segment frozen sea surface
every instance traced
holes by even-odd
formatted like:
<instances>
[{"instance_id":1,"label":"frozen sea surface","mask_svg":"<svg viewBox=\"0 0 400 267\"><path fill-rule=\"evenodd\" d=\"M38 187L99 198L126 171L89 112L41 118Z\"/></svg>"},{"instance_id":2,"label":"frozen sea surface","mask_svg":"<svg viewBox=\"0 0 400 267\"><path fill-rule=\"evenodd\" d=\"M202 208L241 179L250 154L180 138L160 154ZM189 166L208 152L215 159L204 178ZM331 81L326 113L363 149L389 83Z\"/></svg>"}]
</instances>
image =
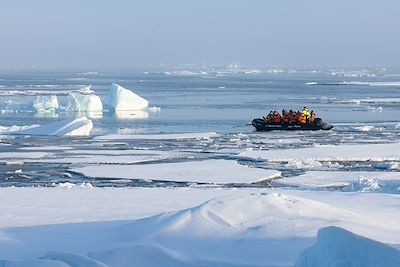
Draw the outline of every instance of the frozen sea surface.
<instances>
[{"instance_id":1,"label":"frozen sea surface","mask_svg":"<svg viewBox=\"0 0 400 267\"><path fill-rule=\"evenodd\" d=\"M369 171L399 173L399 159L389 151L396 151L400 134L400 91L398 77L379 73L367 76L344 76L322 71L273 72L269 71L233 72L197 71L144 72L123 70L125 71L92 71L87 74L77 71L50 72L40 71L0 71L0 125L6 127L17 125L45 124L68 117L85 115L93 121L92 136L79 138L0 136L0 186L54 186L64 183L90 183L95 186L143 186L148 187L181 186L265 187L290 185L294 183L272 183L266 178L254 183L230 184L218 181L218 177L210 177L205 184L203 179L170 179L161 175L147 175L152 168L168 169L179 166L225 161L226 166L245 165L239 169L251 172L257 169L266 173L282 173L274 178L304 177L310 171L340 171L358 172ZM104 99L112 82L120 84L148 100L151 106L160 107L160 112L143 111L73 114L62 112L36 114L31 104L36 95L57 95L61 107L67 106L67 93L89 84L98 96ZM253 118L264 116L269 110L298 109L307 106L316 111L318 115L335 126L332 131L304 132L280 132L256 133L250 123ZM103 168L116 166L115 170L121 169L125 164L130 166L125 169L144 170L143 177L134 174L135 179L126 179L127 175L105 175L101 177L85 172L80 172L83 168L97 172ZM296 154L304 152L311 156L327 146L334 146L337 156L348 150L348 145L359 145L345 158L304 158ZM362 158L359 154L373 153L374 149L380 150L379 156ZM376 144L385 144L385 148L378 146L362 147Z\"/></svg>"}]
</instances>

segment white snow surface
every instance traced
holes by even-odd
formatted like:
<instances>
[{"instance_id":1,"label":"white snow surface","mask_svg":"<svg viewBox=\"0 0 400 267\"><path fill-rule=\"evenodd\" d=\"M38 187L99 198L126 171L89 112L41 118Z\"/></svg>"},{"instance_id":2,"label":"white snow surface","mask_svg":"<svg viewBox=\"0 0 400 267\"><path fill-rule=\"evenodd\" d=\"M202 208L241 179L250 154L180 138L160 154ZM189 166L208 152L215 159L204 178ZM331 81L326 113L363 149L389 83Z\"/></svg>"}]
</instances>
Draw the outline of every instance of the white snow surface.
<instances>
[{"instance_id":1,"label":"white snow surface","mask_svg":"<svg viewBox=\"0 0 400 267\"><path fill-rule=\"evenodd\" d=\"M297 266L387 266L372 263L399 263L399 251L365 238L359 237L342 229L328 227L332 225L384 243L400 244L399 195L300 191L277 189L263 189L137 188L91 188L72 187L68 188L0 188L0 259L5 259L7 264L34 266L131 266L133 261L143 267L154 266L293 266L297 260ZM339 263L344 258L347 265L303 265L307 262L324 263L328 258ZM327 227L321 230L316 238L318 229Z\"/></svg>"},{"instance_id":2,"label":"white snow surface","mask_svg":"<svg viewBox=\"0 0 400 267\"><path fill-rule=\"evenodd\" d=\"M55 136L88 136L93 127L92 121L83 116L79 118L70 118L58 121L43 125L22 126L0 127L0 134L26 135L32 135Z\"/></svg>"},{"instance_id":3,"label":"white snow surface","mask_svg":"<svg viewBox=\"0 0 400 267\"><path fill-rule=\"evenodd\" d=\"M231 160L205 160L201 161L196 161L165 163L143 164L121 165L120 164L114 165L102 165L86 166L72 169L72 171L80 173L86 176L100 178L132 179L153 180L185 182L212 183L220 184L227 183L252 183L275 178L280 177L281 172L274 170L267 170L249 167L239 164L235 161Z\"/></svg>"},{"instance_id":4,"label":"white snow surface","mask_svg":"<svg viewBox=\"0 0 400 267\"><path fill-rule=\"evenodd\" d=\"M349 266L356 267L375 266L396 267L400 266L400 251L382 243L360 236L356 235L350 232L340 228L331 226L322 229L318 232L317 243L310 248L304 251L296 263L294 267L318 267L322 266L327 267L342 267Z\"/></svg>"},{"instance_id":5,"label":"white snow surface","mask_svg":"<svg viewBox=\"0 0 400 267\"><path fill-rule=\"evenodd\" d=\"M350 145L328 146L319 146L307 148L293 149L267 150L249 150L239 153L241 157L260 159L267 160L273 162L277 162L299 160L308 161L306 160L329 161L367 161L371 160L375 161L394 160L400 160L400 143L393 143L391 144L372 144Z\"/></svg>"},{"instance_id":6,"label":"white snow surface","mask_svg":"<svg viewBox=\"0 0 400 267\"><path fill-rule=\"evenodd\" d=\"M132 91L121 86L117 84L113 83L104 101L104 104L109 107L116 111L136 110L140 110L148 108L149 103L147 100L139 96Z\"/></svg>"}]
</instances>

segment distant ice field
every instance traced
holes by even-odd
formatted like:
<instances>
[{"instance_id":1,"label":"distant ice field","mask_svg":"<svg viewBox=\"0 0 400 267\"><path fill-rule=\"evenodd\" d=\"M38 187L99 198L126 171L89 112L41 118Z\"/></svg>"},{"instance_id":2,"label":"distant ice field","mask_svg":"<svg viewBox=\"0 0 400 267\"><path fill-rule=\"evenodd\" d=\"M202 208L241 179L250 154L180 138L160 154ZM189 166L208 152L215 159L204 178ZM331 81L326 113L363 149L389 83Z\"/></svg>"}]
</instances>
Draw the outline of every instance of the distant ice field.
<instances>
[{"instance_id":1,"label":"distant ice field","mask_svg":"<svg viewBox=\"0 0 400 267\"><path fill-rule=\"evenodd\" d=\"M66 137L0 136L0 186L58 186L68 182L77 185L89 183L96 187L108 186L123 187L131 186L148 187L296 187L298 182L289 179L299 177L300 181L310 178L310 188L321 190L347 190L361 188L358 183L364 183L362 172L390 173L391 180L373 191L384 192L387 187L391 194L397 191L400 156L396 155L400 134L400 98L399 77L390 73L368 72L368 74L322 71L251 71L219 72L210 70L200 71L171 71L149 72L133 70L113 71L18 71L2 70L0 74L0 126L5 127L38 124L42 125L66 118L84 115L93 121L93 129L89 137ZM60 105L65 107L68 93L90 84L97 95L104 99L112 82L130 89L150 102L150 106L160 107L160 112L141 111L114 113L110 112L81 114L60 112L37 114L32 107L32 101L38 95L57 95ZM253 118L264 116L270 110L299 109L305 106L316 111L319 116L335 126L332 131L304 132L279 132L257 133L250 123ZM216 172L233 165L232 171L240 178L240 183L229 183L225 175L211 175L206 172L193 175L175 169L187 170L192 165L207 169L207 163L219 162L221 167ZM339 181L330 181L331 173L355 172ZM333 157L330 152L320 152L327 146L335 146ZM319 185L320 177L328 170L327 180ZM381 181L379 176L368 176L372 183ZM163 175L163 170L174 170ZM311 156L320 153L320 158ZM252 175L259 172L267 175ZM111 171L113 167L121 173ZM158 169L152 174L152 168ZM101 175L95 175L106 169Z\"/></svg>"}]
</instances>

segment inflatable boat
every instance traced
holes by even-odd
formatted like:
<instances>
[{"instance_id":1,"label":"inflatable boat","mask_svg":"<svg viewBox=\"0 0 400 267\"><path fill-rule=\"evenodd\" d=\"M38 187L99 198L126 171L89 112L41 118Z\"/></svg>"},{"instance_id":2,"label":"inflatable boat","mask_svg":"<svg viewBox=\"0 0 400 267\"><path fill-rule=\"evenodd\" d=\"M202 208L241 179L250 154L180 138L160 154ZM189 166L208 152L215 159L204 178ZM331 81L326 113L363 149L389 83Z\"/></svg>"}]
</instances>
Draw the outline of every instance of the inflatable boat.
<instances>
[{"instance_id":1,"label":"inflatable boat","mask_svg":"<svg viewBox=\"0 0 400 267\"><path fill-rule=\"evenodd\" d=\"M300 131L308 130L312 131L321 130L329 130L333 128L333 126L323 121L319 118L316 118L312 124L297 124L277 123L271 122L267 123L264 119L260 118L257 118L252 121L252 125L256 128L257 131L262 131L283 130L289 130L287 131L296 130L302 130Z\"/></svg>"}]
</instances>

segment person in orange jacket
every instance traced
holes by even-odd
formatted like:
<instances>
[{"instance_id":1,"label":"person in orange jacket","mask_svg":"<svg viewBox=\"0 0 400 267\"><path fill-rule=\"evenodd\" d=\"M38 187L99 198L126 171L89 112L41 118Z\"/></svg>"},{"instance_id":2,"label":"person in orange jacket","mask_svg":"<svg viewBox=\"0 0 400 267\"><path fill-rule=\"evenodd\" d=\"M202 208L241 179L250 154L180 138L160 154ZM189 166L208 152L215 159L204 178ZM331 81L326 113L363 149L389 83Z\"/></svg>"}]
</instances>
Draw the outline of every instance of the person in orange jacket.
<instances>
[{"instance_id":1,"label":"person in orange jacket","mask_svg":"<svg viewBox=\"0 0 400 267\"><path fill-rule=\"evenodd\" d=\"M276 123L281 123L282 121L282 117L279 112L275 111L274 110L273 117L273 122Z\"/></svg>"},{"instance_id":2,"label":"person in orange jacket","mask_svg":"<svg viewBox=\"0 0 400 267\"><path fill-rule=\"evenodd\" d=\"M299 115L298 119L299 123L303 125L307 124L307 118L306 116L302 111Z\"/></svg>"},{"instance_id":3,"label":"person in orange jacket","mask_svg":"<svg viewBox=\"0 0 400 267\"><path fill-rule=\"evenodd\" d=\"M290 123L292 124L296 124L298 121L298 114L295 112L291 110L290 111Z\"/></svg>"},{"instance_id":4,"label":"person in orange jacket","mask_svg":"<svg viewBox=\"0 0 400 267\"><path fill-rule=\"evenodd\" d=\"M290 113L292 112L289 112L285 111L282 118L284 124L289 124L290 120Z\"/></svg>"}]
</instances>

